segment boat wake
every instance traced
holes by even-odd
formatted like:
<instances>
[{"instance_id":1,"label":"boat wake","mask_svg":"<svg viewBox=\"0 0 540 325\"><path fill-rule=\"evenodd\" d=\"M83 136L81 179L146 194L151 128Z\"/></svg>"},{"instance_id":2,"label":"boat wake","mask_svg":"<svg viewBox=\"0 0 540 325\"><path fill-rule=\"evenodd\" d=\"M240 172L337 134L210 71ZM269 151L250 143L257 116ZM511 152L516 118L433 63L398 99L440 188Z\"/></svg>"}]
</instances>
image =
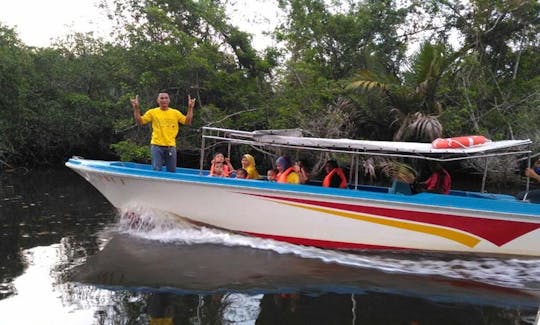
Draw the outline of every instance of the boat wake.
<instances>
[{"instance_id":1,"label":"boat wake","mask_svg":"<svg viewBox=\"0 0 540 325\"><path fill-rule=\"evenodd\" d=\"M286 243L268 239L257 238L202 226L197 226L182 220L178 216L139 208L131 208L122 212L116 231L144 239L168 244L183 245L215 244L233 247L238 246L271 251L281 254L291 254L302 258L319 260L325 263L332 263L357 268L380 271L390 274L403 274L441 277L454 279L474 281L511 288L529 289L540 292L540 259L489 257L428 253L356 251L352 252L346 251L329 250Z\"/></svg>"}]
</instances>

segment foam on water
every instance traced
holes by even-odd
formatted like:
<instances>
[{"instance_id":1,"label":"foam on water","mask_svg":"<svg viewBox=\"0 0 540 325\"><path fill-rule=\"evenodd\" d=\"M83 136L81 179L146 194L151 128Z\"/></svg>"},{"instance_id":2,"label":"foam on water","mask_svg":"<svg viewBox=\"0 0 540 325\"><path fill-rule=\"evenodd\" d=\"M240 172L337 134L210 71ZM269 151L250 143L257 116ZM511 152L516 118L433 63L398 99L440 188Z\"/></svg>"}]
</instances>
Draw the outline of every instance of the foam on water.
<instances>
[{"instance_id":1,"label":"foam on water","mask_svg":"<svg viewBox=\"0 0 540 325\"><path fill-rule=\"evenodd\" d=\"M383 252L375 254L371 252L351 252L321 249L313 247L296 245L278 241L247 236L207 227L194 225L181 219L175 215L149 210L139 207L132 207L122 212L118 227L118 231L134 236L149 240L159 241L165 243L180 243L188 245L203 244L216 244L230 246L242 246L256 249L269 250L282 254L293 254L302 258L317 259L327 263L334 263L362 268L373 269L389 273L395 273L438 276L450 278L472 280L506 287L531 289L536 291L540 290L540 259L479 257L444 254L394 253Z\"/></svg>"}]
</instances>

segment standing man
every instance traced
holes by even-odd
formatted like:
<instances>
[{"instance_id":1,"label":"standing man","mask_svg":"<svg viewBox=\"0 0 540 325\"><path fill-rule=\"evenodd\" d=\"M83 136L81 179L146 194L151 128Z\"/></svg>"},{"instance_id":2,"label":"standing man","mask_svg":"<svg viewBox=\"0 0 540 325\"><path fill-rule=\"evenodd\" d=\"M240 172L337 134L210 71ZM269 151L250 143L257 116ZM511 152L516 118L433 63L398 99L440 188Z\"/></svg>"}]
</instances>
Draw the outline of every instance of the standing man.
<instances>
[{"instance_id":1,"label":"standing man","mask_svg":"<svg viewBox=\"0 0 540 325\"><path fill-rule=\"evenodd\" d=\"M133 115L138 125L142 125L150 123L152 128L151 145L151 157L153 170L160 170L165 163L168 172L175 172L177 159L176 142L176 138L179 128L179 123L183 125L191 125L193 117L193 110L195 103L195 99L188 95L188 111L186 116L176 109L169 107L170 100L168 92L160 92L157 98L158 107L150 109L141 116L138 95L133 99L130 100L133 108Z\"/></svg>"}]
</instances>

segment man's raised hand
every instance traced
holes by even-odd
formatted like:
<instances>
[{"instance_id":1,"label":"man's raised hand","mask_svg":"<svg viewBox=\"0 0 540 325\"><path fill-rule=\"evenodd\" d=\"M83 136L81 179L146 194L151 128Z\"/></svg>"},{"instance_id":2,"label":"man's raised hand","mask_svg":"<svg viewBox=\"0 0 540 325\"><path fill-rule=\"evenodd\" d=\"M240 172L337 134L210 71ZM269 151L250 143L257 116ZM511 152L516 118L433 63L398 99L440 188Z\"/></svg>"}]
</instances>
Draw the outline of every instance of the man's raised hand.
<instances>
[{"instance_id":1,"label":"man's raised hand","mask_svg":"<svg viewBox=\"0 0 540 325\"><path fill-rule=\"evenodd\" d=\"M188 108L194 108L195 103L196 99L195 98L191 98L190 94L189 96L188 94Z\"/></svg>"},{"instance_id":2,"label":"man's raised hand","mask_svg":"<svg viewBox=\"0 0 540 325\"><path fill-rule=\"evenodd\" d=\"M136 97L133 99L131 99L131 103L133 108L135 109L139 109L139 97L137 94Z\"/></svg>"}]
</instances>

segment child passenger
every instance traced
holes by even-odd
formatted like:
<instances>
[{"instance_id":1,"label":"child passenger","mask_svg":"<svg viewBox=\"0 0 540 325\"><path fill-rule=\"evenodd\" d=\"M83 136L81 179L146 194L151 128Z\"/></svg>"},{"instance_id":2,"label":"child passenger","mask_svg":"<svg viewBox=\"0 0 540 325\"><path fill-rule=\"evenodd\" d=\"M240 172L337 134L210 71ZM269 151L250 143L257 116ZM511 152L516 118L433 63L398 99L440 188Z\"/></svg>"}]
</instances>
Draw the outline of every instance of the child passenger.
<instances>
[{"instance_id":1,"label":"child passenger","mask_svg":"<svg viewBox=\"0 0 540 325\"><path fill-rule=\"evenodd\" d=\"M213 166L213 170L211 172L210 176L219 177L228 177L228 175L225 175L225 169L226 165L222 162L214 162Z\"/></svg>"},{"instance_id":2,"label":"child passenger","mask_svg":"<svg viewBox=\"0 0 540 325\"><path fill-rule=\"evenodd\" d=\"M243 168L238 168L240 169L236 170L236 178L243 179L247 179L248 176L248 172Z\"/></svg>"},{"instance_id":3,"label":"child passenger","mask_svg":"<svg viewBox=\"0 0 540 325\"><path fill-rule=\"evenodd\" d=\"M272 182L276 182L277 180L277 173L278 173L277 169L269 169L267 172L267 180Z\"/></svg>"},{"instance_id":4,"label":"child passenger","mask_svg":"<svg viewBox=\"0 0 540 325\"><path fill-rule=\"evenodd\" d=\"M217 152L211 162L210 175L211 176L218 176L229 177L231 172L233 169L227 157L226 159L223 154L219 152ZM215 175L215 168L216 164L221 164L222 166L222 171L221 175Z\"/></svg>"}]
</instances>

